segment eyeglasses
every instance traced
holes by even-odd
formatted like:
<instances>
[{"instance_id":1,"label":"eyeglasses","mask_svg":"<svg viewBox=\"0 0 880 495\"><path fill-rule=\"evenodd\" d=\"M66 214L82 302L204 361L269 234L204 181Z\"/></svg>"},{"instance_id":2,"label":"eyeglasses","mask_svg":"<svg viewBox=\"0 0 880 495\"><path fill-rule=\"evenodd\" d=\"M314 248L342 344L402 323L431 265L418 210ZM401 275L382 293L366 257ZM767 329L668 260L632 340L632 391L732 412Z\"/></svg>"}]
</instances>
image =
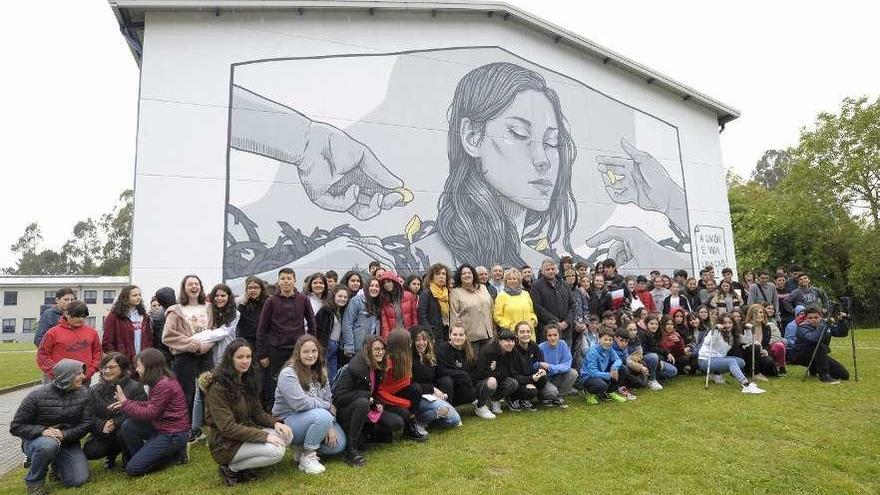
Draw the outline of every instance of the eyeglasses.
<instances>
[{"instance_id":1,"label":"eyeglasses","mask_svg":"<svg viewBox=\"0 0 880 495\"><path fill-rule=\"evenodd\" d=\"M121 367L118 365L106 365L101 367L101 371L109 371L114 369L118 369Z\"/></svg>"},{"instance_id":2,"label":"eyeglasses","mask_svg":"<svg viewBox=\"0 0 880 495\"><path fill-rule=\"evenodd\" d=\"M371 351L374 353L384 353L387 351L383 348L376 348Z\"/></svg>"}]
</instances>

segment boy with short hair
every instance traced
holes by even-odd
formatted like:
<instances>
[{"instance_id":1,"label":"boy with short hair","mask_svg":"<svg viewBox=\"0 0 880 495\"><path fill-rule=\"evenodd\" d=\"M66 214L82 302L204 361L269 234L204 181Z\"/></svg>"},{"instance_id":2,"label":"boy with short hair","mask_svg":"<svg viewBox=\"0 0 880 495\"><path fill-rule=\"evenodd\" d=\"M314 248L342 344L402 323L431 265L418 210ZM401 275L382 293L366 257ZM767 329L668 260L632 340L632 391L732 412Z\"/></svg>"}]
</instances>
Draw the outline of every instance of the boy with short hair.
<instances>
[{"instance_id":1,"label":"boy with short hair","mask_svg":"<svg viewBox=\"0 0 880 495\"><path fill-rule=\"evenodd\" d=\"M544 361L538 365L546 370L550 384L558 389L558 396L553 401L553 405L565 408L567 407L562 396L574 394L573 388L578 376L577 371L572 368L572 355L565 340L561 340L558 325L549 323L544 329L546 340L538 346L544 357Z\"/></svg>"},{"instance_id":2,"label":"boy with short hair","mask_svg":"<svg viewBox=\"0 0 880 495\"><path fill-rule=\"evenodd\" d=\"M629 387L636 388L644 387L647 381L647 368L642 365L635 362L630 354L630 341L629 332L624 328L619 328L614 335L612 349L623 364L620 368L620 380L621 386L618 387L617 392L628 400L636 400L637 398L629 389ZM638 370L637 374L631 372L634 368ZM645 372L643 378L642 371L643 367Z\"/></svg>"},{"instance_id":3,"label":"boy with short hair","mask_svg":"<svg viewBox=\"0 0 880 495\"><path fill-rule=\"evenodd\" d=\"M63 359L72 359L85 364L86 379L89 380L99 367L103 353L100 339L95 329L85 324L89 313L87 305L79 301L74 301L69 305L65 314L57 325L53 327L46 333L41 342L37 354L37 363L48 379L54 379L53 367Z\"/></svg>"},{"instance_id":4,"label":"boy with short hair","mask_svg":"<svg viewBox=\"0 0 880 495\"><path fill-rule=\"evenodd\" d=\"M55 302L54 306L45 310L40 316L36 332L34 336L34 345L38 347L45 335L49 330L57 325L68 308L70 304L76 300L75 291L69 287L60 288L56 293Z\"/></svg>"},{"instance_id":5,"label":"boy with short hair","mask_svg":"<svg viewBox=\"0 0 880 495\"><path fill-rule=\"evenodd\" d=\"M256 358L262 368L269 368L272 379L272 389L274 389L279 372L291 355L297 340L305 334L316 335L315 317L309 298L296 290L296 275L292 268L283 268L278 273L277 292L266 300L258 321L256 336L257 343Z\"/></svg>"},{"instance_id":6,"label":"boy with short hair","mask_svg":"<svg viewBox=\"0 0 880 495\"><path fill-rule=\"evenodd\" d=\"M620 369L624 364L612 349L614 333L606 328L602 328L599 332L598 344L590 348L582 367L580 380L586 392L587 403L593 405L598 404L600 398L617 402L624 402L628 400L615 391L620 384Z\"/></svg>"}]
</instances>

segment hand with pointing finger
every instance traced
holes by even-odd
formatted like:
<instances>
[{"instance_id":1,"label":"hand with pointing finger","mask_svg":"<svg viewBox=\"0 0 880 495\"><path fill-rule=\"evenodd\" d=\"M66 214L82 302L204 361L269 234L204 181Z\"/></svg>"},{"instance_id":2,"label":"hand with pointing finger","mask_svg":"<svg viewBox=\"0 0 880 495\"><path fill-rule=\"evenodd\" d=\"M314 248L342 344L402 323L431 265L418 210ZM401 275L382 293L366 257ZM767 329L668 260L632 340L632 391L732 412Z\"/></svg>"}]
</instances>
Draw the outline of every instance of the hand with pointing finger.
<instances>
[{"instance_id":1,"label":"hand with pointing finger","mask_svg":"<svg viewBox=\"0 0 880 495\"><path fill-rule=\"evenodd\" d=\"M611 226L585 240L588 246L596 248L609 243L608 252L608 257L617 261L618 266L625 266L631 268L640 268L659 267L668 268L682 266L687 266L690 262L690 255L663 247L639 228L635 227Z\"/></svg>"}]
</instances>

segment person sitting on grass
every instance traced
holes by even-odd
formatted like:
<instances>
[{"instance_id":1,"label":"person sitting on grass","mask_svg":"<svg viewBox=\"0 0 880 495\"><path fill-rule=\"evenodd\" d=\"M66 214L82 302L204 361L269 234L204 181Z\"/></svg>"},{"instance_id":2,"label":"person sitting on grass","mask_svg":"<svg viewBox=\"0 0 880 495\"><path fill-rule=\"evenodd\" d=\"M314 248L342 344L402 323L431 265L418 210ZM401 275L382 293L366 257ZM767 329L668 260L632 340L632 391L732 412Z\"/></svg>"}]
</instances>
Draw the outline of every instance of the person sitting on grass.
<instances>
[{"instance_id":1,"label":"person sitting on grass","mask_svg":"<svg viewBox=\"0 0 880 495\"><path fill-rule=\"evenodd\" d=\"M581 382L586 392L587 403L593 405L598 404L600 399L618 402L626 402L626 398L616 392L617 388L621 385L619 370L623 367L623 363L612 349L614 333L605 327L599 331L598 345L591 347L583 364L580 375Z\"/></svg>"},{"instance_id":2,"label":"person sitting on grass","mask_svg":"<svg viewBox=\"0 0 880 495\"><path fill-rule=\"evenodd\" d=\"M477 399L473 401L476 416L485 419L493 419L502 412L500 401L507 399L510 395L519 388L519 383L511 372L511 362L517 337L508 329L500 329L496 338L482 348L477 364L471 372L475 387Z\"/></svg>"},{"instance_id":3,"label":"person sitting on grass","mask_svg":"<svg viewBox=\"0 0 880 495\"><path fill-rule=\"evenodd\" d=\"M643 353L643 358L649 372L647 386L652 390L660 390L663 388L658 379L668 379L674 377L678 374L678 370L670 359L669 353L660 347L659 322L656 316L648 316L645 321L644 328L639 328L638 333L638 338L641 344Z\"/></svg>"},{"instance_id":4,"label":"person sitting on grass","mask_svg":"<svg viewBox=\"0 0 880 495\"><path fill-rule=\"evenodd\" d=\"M438 424L443 428L449 428L462 425L459 413L451 404L446 401L448 397L444 392L436 387L436 355L433 347L435 341L430 327L423 325L415 325L409 329L412 345L412 382L419 387L422 397L415 412L419 422L425 425ZM424 397L430 395L433 399Z\"/></svg>"},{"instance_id":5,"label":"person sitting on grass","mask_svg":"<svg viewBox=\"0 0 880 495\"><path fill-rule=\"evenodd\" d=\"M676 367L679 373L689 373L690 369L689 365L691 356L689 347L686 347L684 341L681 336L676 330L675 324L671 316L663 316L660 321L660 348L665 351L671 358L670 362Z\"/></svg>"},{"instance_id":6,"label":"person sitting on grass","mask_svg":"<svg viewBox=\"0 0 880 495\"><path fill-rule=\"evenodd\" d=\"M67 487L77 487L86 483L89 477L89 465L80 445L80 439L87 434L92 427L92 418L87 415L88 391L83 385L85 378L83 362L65 358L58 361L52 369L53 381L32 391L22 400L10 424L10 433L22 440L22 449L31 461L25 480L28 495L46 495L45 481L50 465L54 466L61 484Z\"/></svg>"},{"instance_id":7,"label":"person sitting on grass","mask_svg":"<svg viewBox=\"0 0 880 495\"><path fill-rule=\"evenodd\" d=\"M849 329L849 321L845 313L840 314L841 319L836 324L822 319L820 308L813 306L805 310L805 319L797 328L794 356L792 362L803 366L809 366L809 372L814 375L818 375L822 383L837 384L841 380L849 380L849 373L843 365L829 355L831 337L844 337L848 335Z\"/></svg>"},{"instance_id":8,"label":"person sitting on grass","mask_svg":"<svg viewBox=\"0 0 880 495\"><path fill-rule=\"evenodd\" d=\"M511 357L511 368L512 374L521 386L509 396L508 406L512 412L523 410L530 411L535 409L532 401L540 396L541 404L548 407L553 407L553 401L558 395L558 389L547 381L547 371L549 367L544 361L541 351L531 339L534 330L529 322L523 321L514 326L517 342Z\"/></svg>"},{"instance_id":9,"label":"person sitting on grass","mask_svg":"<svg viewBox=\"0 0 880 495\"><path fill-rule=\"evenodd\" d=\"M333 387L333 404L338 410L337 416L347 438L345 461L353 467L360 467L366 464L366 460L360 451L362 447L361 439L364 427L369 422L375 435L389 435L404 428L404 420L393 412L384 410L384 406L377 401L375 397L386 368L386 346L381 338L375 335L367 338L361 352L353 357L349 363L340 371Z\"/></svg>"},{"instance_id":10,"label":"person sitting on grass","mask_svg":"<svg viewBox=\"0 0 880 495\"><path fill-rule=\"evenodd\" d=\"M716 384L723 384L724 380L720 373L729 372L742 386L742 394L763 394L765 390L758 388L756 384L748 380L743 373L745 362L741 357L728 356L728 352L732 349L736 342L736 338L733 334L734 322L730 315L720 315L716 328L702 334L702 339L698 346L699 365L702 372L711 373L710 377Z\"/></svg>"},{"instance_id":11,"label":"person sitting on grass","mask_svg":"<svg viewBox=\"0 0 880 495\"><path fill-rule=\"evenodd\" d=\"M544 333L547 340L538 345L544 357L544 362L548 365L546 369L549 383L557 388L558 392L557 398L553 400L555 406L566 407L563 396L574 394L575 391L573 387L577 380L578 375L576 370L572 368L572 354L566 342L561 340L558 325L551 323L545 327Z\"/></svg>"},{"instance_id":12,"label":"person sitting on grass","mask_svg":"<svg viewBox=\"0 0 880 495\"><path fill-rule=\"evenodd\" d=\"M629 388L641 388L646 386L647 380L646 379L647 373L642 373L642 369L636 367L637 363L631 361L629 346L629 330L626 328L620 328L614 333L612 349L623 364L620 369L620 380L621 386L617 388L617 392L628 400L636 400L637 396ZM638 373L634 372L634 368L638 370Z\"/></svg>"},{"instance_id":13,"label":"person sitting on grass","mask_svg":"<svg viewBox=\"0 0 880 495\"><path fill-rule=\"evenodd\" d=\"M332 394L328 372L323 354L324 349L314 336L304 335L298 339L291 357L279 373L272 413L283 421L293 432L293 458L299 469L307 474L319 474L324 472L325 468L320 462L318 454L325 456L337 455L345 449L346 438L341 426L335 420L336 409L332 402ZM342 285L333 290L336 295L348 295L347 289Z\"/></svg>"},{"instance_id":14,"label":"person sitting on grass","mask_svg":"<svg viewBox=\"0 0 880 495\"><path fill-rule=\"evenodd\" d=\"M219 465L218 470L221 478L228 487L254 479L251 469L274 465L281 461L284 456L287 445L291 442L293 434L289 426L266 413L262 408L257 390L256 374L253 368L253 348L245 339L235 339L226 347L218 365L209 373L200 376L200 385L205 392L205 425L209 427L208 442L212 457Z\"/></svg>"},{"instance_id":15,"label":"person sitting on grass","mask_svg":"<svg viewBox=\"0 0 880 495\"><path fill-rule=\"evenodd\" d=\"M448 401L455 406L466 404L473 401L475 394L470 373L476 363L476 356L462 326L453 323L449 330L449 341L441 343L437 350L437 379L438 387L449 397Z\"/></svg>"},{"instance_id":16,"label":"person sitting on grass","mask_svg":"<svg viewBox=\"0 0 880 495\"><path fill-rule=\"evenodd\" d=\"M105 468L112 469L116 464L116 457L124 451L124 444L120 435L122 424L129 419L125 413L118 409L108 407L115 402L116 385L121 385L126 395L135 400L146 400L147 396L142 385L130 377L131 365L127 355L117 352L108 352L102 359L100 367L101 380L89 388L89 416L93 418L93 427L90 435L83 445L83 451L89 460L105 458ZM124 457L123 464L128 461Z\"/></svg>"},{"instance_id":17,"label":"person sitting on grass","mask_svg":"<svg viewBox=\"0 0 880 495\"><path fill-rule=\"evenodd\" d=\"M401 329L395 329L387 336L386 353L386 366L385 373L377 392L378 399L384 406L385 410L395 413L404 420L404 437L416 441L422 442L427 440L428 434L426 426L418 421L416 414L421 397L421 390L419 386L412 383L412 344L409 331Z\"/></svg>"},{"instance_id":18,"label":"person sitting on grass","mask_svg":"<svg viewBox=\"0 0 880 495\"><path fill-rule=\"evenodd\" d=\"M128 460L124 471L131 476L139 476L175 461L182 463L188 462L186 448L191 426L187 402L182 388L170 370L163 354L155 348L148 348L136 357L136 369L142 385L150 386L147 402L129 399L120 385L116 386L116 402L109 407L119 409L130 417L139 421L125 421L121 426Z\"/></svg>"}]
</instances>

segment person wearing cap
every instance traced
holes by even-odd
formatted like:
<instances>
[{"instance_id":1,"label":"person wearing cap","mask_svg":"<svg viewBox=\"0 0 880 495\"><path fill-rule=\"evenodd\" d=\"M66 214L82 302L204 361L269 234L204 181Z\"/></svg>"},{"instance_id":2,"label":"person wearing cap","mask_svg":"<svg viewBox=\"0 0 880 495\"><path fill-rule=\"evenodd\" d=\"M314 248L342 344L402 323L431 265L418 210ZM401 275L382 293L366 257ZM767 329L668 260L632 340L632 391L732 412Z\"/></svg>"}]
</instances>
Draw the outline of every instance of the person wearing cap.
<instances>
[{"instance_id":1,"label":"person wearing cap","mask_svg":"<svg viewBox=\"0 0 880 495\"><path fill-rule=\"evenodd\" d=\"M91 429L93 422L88 412L89 392L83 384L86 379L86 365L80 361L68 358L61 358L53 366L51 372L52 382L30 392L20 404L10 425L10 433L22 439L22 449L30 460L30 466L25 478L28 495L46 495L45 480L49 467L53 465L62 485L69 487L78 487L87 482L89 475L88 462L79 442Z\"/></svg>"},{"instance_id":2,"label":"person wearing cap","mask_svg":"<svg viewBox=\"0 0 880 495\"><path fill-rule=\"evenodd\" d=\"M89 313L87 305L80 301L74 301L68 307L67 311L58 324L47 332L40 344L37 354L37 364L50 379L54 378L53 371L55 364L66 358L76 360L86 365L85 375L88 381L97 370L103 354L100 339L95 329L85 324Z\"/></svg>"}]
</instances>

